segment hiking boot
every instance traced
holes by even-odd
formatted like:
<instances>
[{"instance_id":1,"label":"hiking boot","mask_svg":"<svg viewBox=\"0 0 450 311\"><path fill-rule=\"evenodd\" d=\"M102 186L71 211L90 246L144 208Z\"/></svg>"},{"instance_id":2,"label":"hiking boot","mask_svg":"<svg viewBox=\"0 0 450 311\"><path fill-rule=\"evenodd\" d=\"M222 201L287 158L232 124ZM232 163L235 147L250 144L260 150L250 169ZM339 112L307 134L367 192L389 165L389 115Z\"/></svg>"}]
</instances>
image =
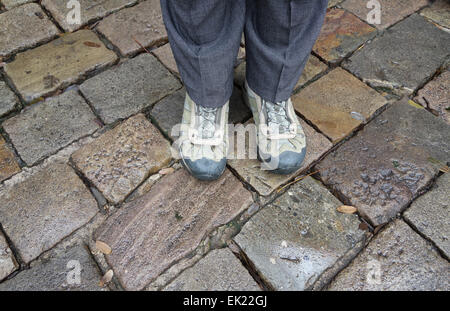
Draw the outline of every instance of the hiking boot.
<instances>
[{"instance_id":1,"label":"hiking boot","mask_svg":"<svg viewBox=\"0 0 450 311\"><path fill-rule=\"evenodd\" d=\"M244 87L245 99L253 114L254 121L257 128L258 159L262 162L261 168L279 174L289 174L299 169L304 160L306 153L306 137L293 108L291 100L274 103L264 100L251 89L246 82Z\"/></svg>"},{"instance_id":2,"label":"hiking boot","mask_svg":"<svg viewBox=\"0 0 450 311\"><path fill-rule=\"evenodd\" d=\"M202 180L214 180L219 178L225 170L226 164L226 158L228 147L228 130L227 125L229 106L229 101L224 106L217 108L209 108L198 105L186 94L180 134L180 139L178 140L179 152L184 166L195 178Z\"/></svg>"}]
</instances>

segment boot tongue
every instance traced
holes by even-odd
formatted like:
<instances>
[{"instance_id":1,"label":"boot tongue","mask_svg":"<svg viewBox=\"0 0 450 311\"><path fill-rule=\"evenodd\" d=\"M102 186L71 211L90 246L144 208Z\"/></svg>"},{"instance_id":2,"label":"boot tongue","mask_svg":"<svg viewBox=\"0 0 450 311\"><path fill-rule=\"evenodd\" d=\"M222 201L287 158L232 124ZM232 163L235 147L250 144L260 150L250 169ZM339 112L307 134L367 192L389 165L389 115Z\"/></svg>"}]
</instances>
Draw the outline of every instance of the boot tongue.
<instances>
[{"instance_id":1,"label":"boot tongue","mask_svg":"<svg viewBox=\"0 0 450 311\"><path fill-rule=\"evenodd\" d=\"M287 114L287 102L285 101L274 103L269 102L265 101L265 105L267 114L267 123L269 130L273 132L273 133L282 134L286 133L290 131L290 125L291 123Z\"/></svg>"},{"instance_id":2,"label":"boot tongue","mask_svg":"<svg viewBox=\"0 0 450 311\"><path fill-rule=\"evenodd\" d=\"M216 117L218 109L219 108L210 108L206 107L198 106L198 134L201 139L206 139L213 138L216 130Z\"/></svg>"}]
</instances>

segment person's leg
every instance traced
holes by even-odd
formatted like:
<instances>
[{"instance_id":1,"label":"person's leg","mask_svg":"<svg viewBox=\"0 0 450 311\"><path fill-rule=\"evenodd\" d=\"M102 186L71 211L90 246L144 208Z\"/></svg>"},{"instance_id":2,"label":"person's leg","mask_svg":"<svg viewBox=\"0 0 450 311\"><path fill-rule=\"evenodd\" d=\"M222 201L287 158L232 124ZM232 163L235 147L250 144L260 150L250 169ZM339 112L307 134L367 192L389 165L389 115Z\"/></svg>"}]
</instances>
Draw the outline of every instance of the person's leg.
<instances>
[{"instance_id":1,"label":"person's leg","mask_svg":"<svg viewBox=\"0 0 450 311\"><path fill-rule=\"evenodd\" d=\"M301 74L322 26L328 0L248 0L245 32L247 63L245 91L247 101L252 111L255 123L258 129L258 155L263 163L261 167L275 173L288 174L300 169L306 154L306 137L292 105L290 98L293 89Z\"/></svg>"},{"instance_id":2,"label":"person's leg","mask_svg":"<svg viewBox=\"0 0 450 311\"><path fill-rule=\"evenodd\" d=\"M206 107L220 107L228 101L232 93L233 87L233 68L238 51L245 20L245 0L161 0L161 5L163 16L172 50L182 79L190 97L196 104Z\"/></svg>"},{"instance_id":3,"label":"person's leg","mask_svg":"<svg viewBox=\"0 0 450 311\"><path fill-rule=\"evenodd\" d=\"M265 100L273 102L285 101L289 98L304 68L313 46L319 34L325 16L328 0L247 0L247 6L245 32L247 67L246 71L248 86Z\"/></svg>"}]
</instances>

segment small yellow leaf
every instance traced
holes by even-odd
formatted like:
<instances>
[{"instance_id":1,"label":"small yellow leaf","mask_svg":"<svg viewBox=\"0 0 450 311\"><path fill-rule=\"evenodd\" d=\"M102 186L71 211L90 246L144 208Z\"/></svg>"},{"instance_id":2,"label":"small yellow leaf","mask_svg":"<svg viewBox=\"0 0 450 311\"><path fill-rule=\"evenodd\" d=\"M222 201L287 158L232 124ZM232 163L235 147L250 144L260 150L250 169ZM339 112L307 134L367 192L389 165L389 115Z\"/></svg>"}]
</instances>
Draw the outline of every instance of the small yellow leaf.
<instances>
[{"instance_id":1,"label":"small yellow leaf","mask_svg":"<svg viewBox=\"0 0 450 311\"><path fill-rule=\"evenodd\" d=\"M113 270L109 269L101 279L99 283L100 288L101 287L105 287L104 286L111 281L114 275L114 274Z\"/></svg>"},{"instance_id":2,"label":"small yellow leaf","mask_svg":"<svg viewBox=\"0 0 450 311\"><path fill-rule=\"evenodd\" d=\"M357 208L356 208L352 206L343 205L337 208L337 210L338 212L346 214L352 214L356 212L357 212Z\"/></svg>"},{"instance_id":3,"label":"small yellow leaf","mask_svg":"<svg viewBox=\"0 0 450 311\"><path fill-rule=\"evenodd\" d=\"M412 100L409 100L408 103L412 106L419 109L424 109L424 107L416 103Z\"/></svg>"},{"instance_id":4,"label":"small yellow leaf","mask_svg":"<svg viewBox=\"0 0 450 311\"><path fill-rule=\"evenodd\" d=\"M111 254L112 250L110 246L106 244L106 243L99 240L97 240L96 243L96 248L104 254L108 255Z\"/></svg>"}]
</instances>

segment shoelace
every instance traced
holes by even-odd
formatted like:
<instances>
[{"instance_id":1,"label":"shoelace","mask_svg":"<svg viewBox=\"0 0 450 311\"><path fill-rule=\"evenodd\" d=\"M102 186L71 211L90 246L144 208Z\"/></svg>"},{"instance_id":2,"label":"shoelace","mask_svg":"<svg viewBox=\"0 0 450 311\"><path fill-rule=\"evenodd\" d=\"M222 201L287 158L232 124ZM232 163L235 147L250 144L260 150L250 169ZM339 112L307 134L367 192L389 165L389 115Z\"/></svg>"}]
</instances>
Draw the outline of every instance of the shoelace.
<instances>
[{"instance_id":1,"label":"shoelace","mask_svg":"<svg viewBox=\"0 0 450 311\"><path fill-rule=\"evenodd\" d=\"M263 106L265 106L267 114L267 124L268 128L271 133L281 134L290 133L291 129L291 123L287 114L287 101L283 101L275 103L268 102L263 100Z\"/></svg>"},{"instance_id":2,"label":"shoelace","mask_svg":"<svg viewBox=\"0 0 450 311\"><path fill-rule=\"evenodd\" d=\"M198 132L199 138L204 139L208 139L214 137L216 129L215 118L216 120L216 114L218 110L218 108L210 108L206 107L198 106L198 115L199 121Z\"/></svg>"}]
</instances>

